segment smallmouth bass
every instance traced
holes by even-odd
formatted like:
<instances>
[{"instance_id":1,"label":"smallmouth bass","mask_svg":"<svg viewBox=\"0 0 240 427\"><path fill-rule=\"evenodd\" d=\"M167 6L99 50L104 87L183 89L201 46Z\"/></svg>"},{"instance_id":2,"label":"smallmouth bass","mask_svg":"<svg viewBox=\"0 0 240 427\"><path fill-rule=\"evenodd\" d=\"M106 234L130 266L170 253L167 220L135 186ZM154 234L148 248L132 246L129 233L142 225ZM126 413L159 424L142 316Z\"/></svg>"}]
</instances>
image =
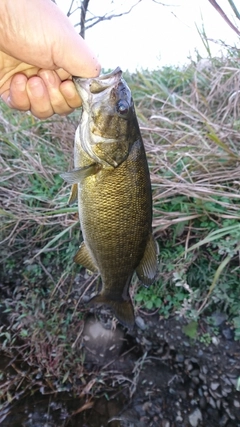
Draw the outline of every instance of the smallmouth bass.
<instances>
[{"instance_id":1,"label":"smallmouth bass","mask_svg":"<svg viewBox=\"0 0 240 427\"><path fill-rule=\"evenodd\" d=\"M72 184L72 188L69 203L78 200L80 224L83 237L83 242L74 258L76 262L93 272L99 272L102 279L102 290L98 295L92 298L89 302L105 304L111 307L118 320L127 327L132 328L134 324L134 312L132 303L129 293L129 288L134 271L143 284L148 285L152 284L156 276L158 248L152 234L152 200L150 176L145 151L136 116L130 89L122 77L122 72L119 67L111 73L92 79L86 79L74 77L74 82L82 100L82 116L75 135L74 156L74 170L61 174L62 178Z\"/></svg>"}]
</instances>

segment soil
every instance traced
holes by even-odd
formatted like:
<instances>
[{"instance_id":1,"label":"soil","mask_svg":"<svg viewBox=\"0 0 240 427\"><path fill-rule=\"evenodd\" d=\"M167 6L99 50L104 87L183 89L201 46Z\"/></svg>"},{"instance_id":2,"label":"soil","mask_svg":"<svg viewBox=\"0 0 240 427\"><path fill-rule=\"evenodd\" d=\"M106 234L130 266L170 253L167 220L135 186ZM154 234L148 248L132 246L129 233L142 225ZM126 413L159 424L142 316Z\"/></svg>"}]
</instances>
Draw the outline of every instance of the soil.
<instances>
[{"instance_id":1,"label":"soil","mask_svg":"<svg viewBox=\"0 0 240 427\"><path fill-rule=\"evenodd\" d=\"M9 414L0 410L1 427L60 427L66 426L99 427L103 426L120 427L201 427L240 427L240 394L238 381L240 376L240 343L233 340L233 334L222 313L214 313L219 324L218 335L212 334L211 342L205 343L190 338L183 332L186 321L181 318L160 319L157 315L153 316L141 315L136 318L136 328L130 334L120 326L110 330L108 321L106 325L107 311L101 310L100 322L92 314L86 320L79 347L84 347L86 368L92 370L96 365L103 370L107 368L113 379L112 387L99 398L87 400L84 396L74 398L70 392L44 396L39 393L16 404L8 410ZM206 332L208 327L203 321L200 327ZM6 367L7 360L2 360L0 368Z\"/></svg>"},{"instance_id":2,"label":"soil","mask_svg":"<svg viewBox=\"0 0 240 427\"><path fill-rule=\"evenodd\" d=\"M83 360L85 371L94 373L79 397L73 394L70 383L66 383L65 389L57 392L38 387L38 391L33 392L12 402L9 394L8 399L9 405L0 406L0 426L7 427L160 427L240 427L240 341L234 341L234 332L229 324L225 313L217 312L211 314L213 328L202 318L198 325L198 331L191 335L191 323L182 317L173 316L167 319L160 318L158 314L144 313L138 309L136 316L136 325L133 331L128 331L114 321L109 310L102 307L98 309L94 308L87 312L82 331L77 342L77 351ZM8 372L9 384L16 373L12 368L12 361L0 353L0 399L1 397L1 372ZM75 278L70 297L72 301L82 295L82 286L87 282L84 274ZM9 283L0 285L2 301L11 295L17 300L21 294L14 291L14 286ZM8 318L2 307L0 311L0 327L8 322ZM100 394L94 391L94 385L103 383ZM85 305L79 306L79 310L83 310ZM18 278L18 287L22 287ZM88 294L87 299L91 294L91 287Z\"/></svg>"}]
</instances>

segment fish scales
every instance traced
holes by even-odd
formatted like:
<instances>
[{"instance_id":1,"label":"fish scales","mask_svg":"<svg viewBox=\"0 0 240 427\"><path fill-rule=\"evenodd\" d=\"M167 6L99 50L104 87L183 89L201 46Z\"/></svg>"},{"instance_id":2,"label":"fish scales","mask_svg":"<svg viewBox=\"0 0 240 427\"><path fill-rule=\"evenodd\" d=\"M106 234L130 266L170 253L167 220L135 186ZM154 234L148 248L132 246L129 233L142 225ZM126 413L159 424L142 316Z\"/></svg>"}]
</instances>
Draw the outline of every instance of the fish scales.
<instances>
[{"instance_id":1,"label":"fish scales","mask_svg":"<svg viewBox=\"0 0 240 427\"><path fill-rule=\"evenodd\" d=\"M96 79L75 79L75 84L83 100L83 112L79 127L76 132L74 154L75 170L61 175L69 182L73 184L71 199L78 198L79 214L83 238L83 242L74 260L93 271L99 271L102 279L102 291L91 301L95 303L104 303L110 306L121 323L131 328L134 323L134 313L132 304L129 294L129 287L134 270L145 285L150 285L155 279L157 268L157 246L152 236L152 202L150 176L144 147L136 117L130 90L121 76L121 71L118 67L114 72Z\"/></svg>"},{"instance_id":2,"label":"fish scales","mask_svg":"<svg viewBox=\"0 0 240 427\"><path fill-rule=\"evenodd\" d=\"M151 202L147 196L149 192L149 183L144 172L146 165L145 158L139 149L140 141L136 141L126 161L112 171L102 169L98 174L85 179L84 185L79 184L79 212L84 239L99 269L106 288L111 287L112 282L124 282L126 276L132 275L144 253L146 241L151 223ZM113 290L121 293L121 285ZM87 196L91 192L91 199Z\"/></svg>"}]
</instances>

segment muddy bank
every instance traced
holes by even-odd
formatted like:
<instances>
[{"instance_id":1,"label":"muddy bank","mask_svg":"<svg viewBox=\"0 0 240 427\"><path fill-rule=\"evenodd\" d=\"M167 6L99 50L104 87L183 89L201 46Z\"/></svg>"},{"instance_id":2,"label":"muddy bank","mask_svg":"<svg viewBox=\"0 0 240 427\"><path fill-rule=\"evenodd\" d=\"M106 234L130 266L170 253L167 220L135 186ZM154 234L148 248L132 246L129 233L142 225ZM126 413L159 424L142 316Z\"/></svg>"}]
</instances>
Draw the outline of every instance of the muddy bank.
<instances>
[{"instance_id":1,"label":"muddy bank","mask_svg":"<svg viewBox=\"0 0 240 427\"><path fill-rule=\"evenodd\" d=\"M240 394L239 387L240 365L240 344L234 341L229 326L223 322L219 327L219 333L209 331L211 342L204 343L190 338L183 332L185 323L183 319L172 318L167 320L161 320L156 317L143 316L137 319L139 325L130 336L121 327L111 330L91 316L87 320L78 344L79 350L84 356L85 367L89 370L95 370L99 380L103 371L108 372L109 379L107 388L103 386L98 396L94 395L94 375L92 386L88 386L89 390L82 396L73 396L70 383L68 393L52 393L46 396L36 393L34 397L27 397L0 411L3 427L34 426L38 427L73 426L98 427L102 426L121 427L134 426L149 427L240 427ZM203 328L207 326L203 323L199 326Z\"/></svg>"}]
</instances>

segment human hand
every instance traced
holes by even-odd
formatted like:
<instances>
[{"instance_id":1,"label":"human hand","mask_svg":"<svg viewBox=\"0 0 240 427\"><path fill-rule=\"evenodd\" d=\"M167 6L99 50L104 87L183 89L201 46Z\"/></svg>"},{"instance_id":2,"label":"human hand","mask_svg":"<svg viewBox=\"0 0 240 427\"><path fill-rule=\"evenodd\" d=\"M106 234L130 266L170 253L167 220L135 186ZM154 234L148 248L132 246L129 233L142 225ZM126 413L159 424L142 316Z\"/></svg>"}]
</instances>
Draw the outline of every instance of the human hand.
<instances>
[{"instance_id":1,"label":"human hand","mask_svg":"<svg viewBox=\"0 0 240 427\"><path fill-rule=\"evenodd\" d=\"M67 17L49 0L10 0L1 0L0 7L0 94L1 98L9 107L25 111L30 110L35 116L43 119L49 117L55 113L62 115L68 114L81 104L80 98L71 79L73 75L84 77L94 77L100 74L100 66L96 58L85 42L76 32Z\"/></svg>"}]
</instances>

